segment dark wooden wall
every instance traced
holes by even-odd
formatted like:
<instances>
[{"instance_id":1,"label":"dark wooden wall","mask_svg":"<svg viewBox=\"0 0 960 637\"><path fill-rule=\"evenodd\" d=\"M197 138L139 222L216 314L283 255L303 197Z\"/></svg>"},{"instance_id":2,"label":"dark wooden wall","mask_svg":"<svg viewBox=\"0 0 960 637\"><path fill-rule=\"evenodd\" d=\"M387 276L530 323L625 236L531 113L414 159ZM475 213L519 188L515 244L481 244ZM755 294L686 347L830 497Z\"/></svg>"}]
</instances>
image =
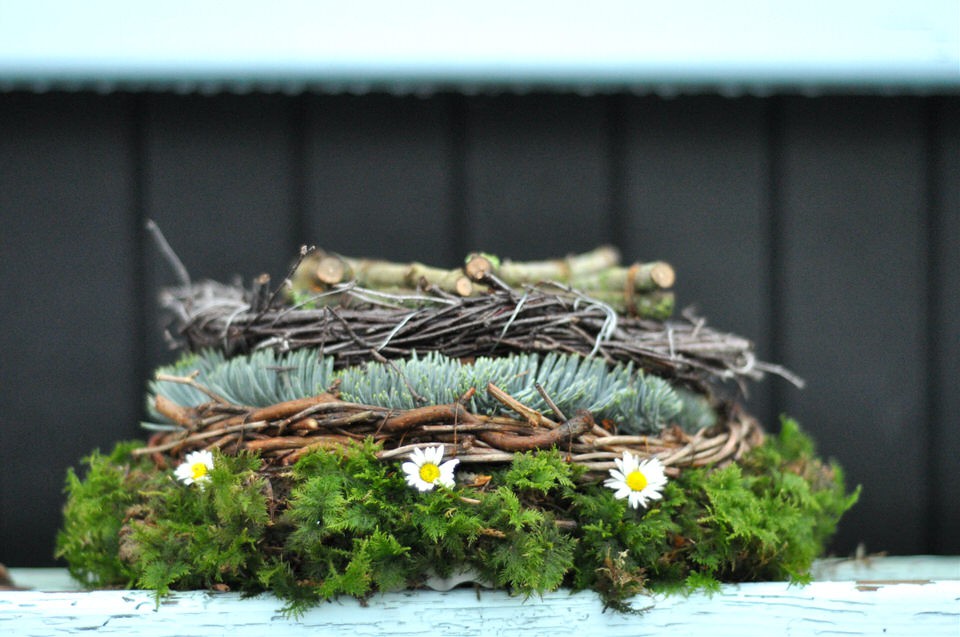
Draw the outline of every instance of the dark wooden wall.
<instances>
[{"instance_id":1,"label":"dark wooden wall","mask_svg":"<svg viewBox=\"0 0 960 637\"><path fill-rule=\"evenodd\" d=\"M803 392L775 378L755 386L749 406L770 425L782 411L794 416L818 439L821 451L844 464L851 484L863 484L862 501L846 519L832 549L847 555L862 541L868 550L902 553L960 553L960 317L960 97L742 97L537 94L486 96L216 95L53 93L0 93L0 562L10 565L51 565L65 469L91 450L142 435L138 429L144 385L154 366L172 360L160 337L154 298L159 287L175 280L142 228L147 218L156 220L195 278L251 277L265 271L280 277L300 244L310 243L348 254L451 265L475 247L522 259L556 256L613 242L629 260L666 259L677 268L680 305L695 304L714 326L754 338L762 358L786 364L809 381Z\"/></svg>"}]
</instances>

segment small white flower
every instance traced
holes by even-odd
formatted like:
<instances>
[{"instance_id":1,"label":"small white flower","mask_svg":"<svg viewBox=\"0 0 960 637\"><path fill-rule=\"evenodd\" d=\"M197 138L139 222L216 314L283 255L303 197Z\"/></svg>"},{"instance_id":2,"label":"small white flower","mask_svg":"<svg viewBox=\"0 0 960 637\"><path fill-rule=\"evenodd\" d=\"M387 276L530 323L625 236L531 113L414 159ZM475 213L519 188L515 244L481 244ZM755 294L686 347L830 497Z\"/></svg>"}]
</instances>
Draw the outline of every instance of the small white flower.
<instances>
[{"instance_id":1,"label":"small white flower","mask_svg":"<svg viewBox=\"0 0 960 637\"><path fill-rule=\"evenodd\" d=\"M619 499L628 498L630 506L634 508L647 507L647 500L656 500L662 497L661 492L667 481L662 462L656 458L650 458L642 461L631 453L624 451L622 458L615 459L618 469L610 469L611 478L605 480L604 486L615 490L615 497Z\"/></svg>"},{"instance_id":2,"label":"small white flower","mask_svg":"<svg viewBox=\"0 0 960 637\"><path fill-rule=\"evenodd\" d=\"M184 461L175 469L175 476L182 482L188 485L195 483L202 484L209 480L209 471L213 469L214 465L213 455L210 451L205 450L190 452L185 456Z\"/></svg>"},{"instance_id":3,"label":"small white flower","mask_svg":"<svg viewBox=\"0 0 960 637\"><path fill-rule=\"evenodd\" d=\"M401 467L405 474L406 483L420 491L427 491L432 489L438 484L447 487L454 487L454 470L460 459L452 459L442 463L443 453L443 446L436 446L422 449L418 448L413 451L410 461L402 463Z\"/></svg>"}]
</instances>

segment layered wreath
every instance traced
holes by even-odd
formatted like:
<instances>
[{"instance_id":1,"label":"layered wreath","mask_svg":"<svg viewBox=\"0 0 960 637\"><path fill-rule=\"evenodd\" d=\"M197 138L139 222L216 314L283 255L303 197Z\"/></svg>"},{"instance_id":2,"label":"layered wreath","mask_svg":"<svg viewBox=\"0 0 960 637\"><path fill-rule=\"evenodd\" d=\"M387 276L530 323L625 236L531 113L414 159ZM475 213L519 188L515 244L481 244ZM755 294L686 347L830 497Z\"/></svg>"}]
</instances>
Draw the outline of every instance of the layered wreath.
<instances>
[{"instance_id":1,"label":"layered wreath","mask_svg":"<svg viewBox=\"0 0 960 637\"><path fill-rule=\"evenodd\" d=\"M204 587L273 591L298 612L331 597L424 586L466 570L470 580L526 594L566 587L595 589L609 606L629 611L628 599L647 588L710 586L718 580L802 577L857 494L846 494L840 469L817 460L810 442L790 420L772 438L738 403L748 383L770 372L801 384L787 369L758 361L749 340L713 330L691 314L672 320L674 271L663 261L620 267L615 250L605 248L555 261L514 263L474 253L456 270L355 259L304 249L283 285L273 289L265 276L246 288L206 281L194 285L175 259L182 283L163 292L163 305L174 318L170 339L189 350L174 364L158 369L147 396L149 440L88 457L86 477L70 472L64 526L57 547L77 577L93 585L137 584L158 590Z\"/></svg>"}]
</instances>

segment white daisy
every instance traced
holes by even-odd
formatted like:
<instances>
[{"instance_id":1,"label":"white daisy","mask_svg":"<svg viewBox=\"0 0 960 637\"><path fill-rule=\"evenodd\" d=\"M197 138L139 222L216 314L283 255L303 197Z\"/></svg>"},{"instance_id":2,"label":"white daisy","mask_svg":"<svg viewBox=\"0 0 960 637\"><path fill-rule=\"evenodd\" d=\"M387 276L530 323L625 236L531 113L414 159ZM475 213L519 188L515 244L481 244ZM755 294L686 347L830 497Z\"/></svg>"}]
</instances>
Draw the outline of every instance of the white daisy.
<instances>
[{"instance_id":1,"label":"white daisy","mask_svg":"<svg viewBox=\"0 0 960 637\"><path fill-rule=\"evenodd\" d=\"M443 456L443 446L418 448L413 451L408 462L404 462L401 467L405 474L405 479L409 485L416 488L420 491L427 491L432 489L438 484L447 487L454 487L454 469L459 462L457 458L441 463Z\"/></svg>"},{"instance_id":2,"label":"white daisy","mask_svg":"<svg viewBox=\"0 0 960 637\"><path fill-rule=\"evenodd\" d=\"M188 485L195 483L201 484L209 480L208 472L214 468L214 461L212 453L208 450L201 450L189 453L185 456L184 461L175 469L175 476L182 482Z\"/></svg>"},{"instance_id":3,"label":"white daisy","mask_svg":"<svg viewBox=\"0 0 960 637\"><path fill-rule=\"evenodd\" d=\"M662 462L656 458L649 458L642 461L636 456L624 450L622 458L615 459L617 469L610 469L611 478L605 480L604 486L615 490L615 497L619 499L628 498L630 506L634 508L647 507L647 500L656 500L662 497L661 492L667 481Z\"/></svg>"}]
</instances>

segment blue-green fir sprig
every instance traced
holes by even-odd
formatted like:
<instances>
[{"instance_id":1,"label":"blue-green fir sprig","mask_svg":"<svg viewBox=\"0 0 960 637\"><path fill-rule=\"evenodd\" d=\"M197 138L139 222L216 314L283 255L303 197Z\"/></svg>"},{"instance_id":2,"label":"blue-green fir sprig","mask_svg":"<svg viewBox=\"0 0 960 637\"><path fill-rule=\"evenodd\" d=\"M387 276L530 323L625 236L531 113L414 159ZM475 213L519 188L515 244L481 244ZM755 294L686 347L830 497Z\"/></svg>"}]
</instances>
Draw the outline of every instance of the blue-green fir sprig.
<instances>
[{"instance_id":1,"label":"blue-green fir sprig","mask_svg":"<svg viewBox=\"0 0 960 637\"><path fill-rule=\"evenodd\" d=\"M319 393L338 383L341 397L345 401L397 409L453 403L473 388L477 389L469 406L474 413L497 414L507 409L487 393L486 387L491 382L528 407L546 413L552 411L541 391L568 417L583 409L600 419L615 421L623 434L655 433L671 422L703 423L703 404L679 393L665 379L634 369L632 364L609 366L604 360L571 354L518 354L496 358L478 357L469 365L435 352L388 362L376 362L334 371L332 357L322 357L316 350L302 349L284 355L265 350L229 359L214 351L191 354L175 364L158 370L158 375L186 376L196 372L196 381L232 403L258 408ZM164 419L152 406L158 393L182 406L195 406L211 399L193 387L163 379L150 382L148 400L151 417L162 423ZM683 418L684 405L691 405L691 418Z\"/></svg>"}]
</instances>

